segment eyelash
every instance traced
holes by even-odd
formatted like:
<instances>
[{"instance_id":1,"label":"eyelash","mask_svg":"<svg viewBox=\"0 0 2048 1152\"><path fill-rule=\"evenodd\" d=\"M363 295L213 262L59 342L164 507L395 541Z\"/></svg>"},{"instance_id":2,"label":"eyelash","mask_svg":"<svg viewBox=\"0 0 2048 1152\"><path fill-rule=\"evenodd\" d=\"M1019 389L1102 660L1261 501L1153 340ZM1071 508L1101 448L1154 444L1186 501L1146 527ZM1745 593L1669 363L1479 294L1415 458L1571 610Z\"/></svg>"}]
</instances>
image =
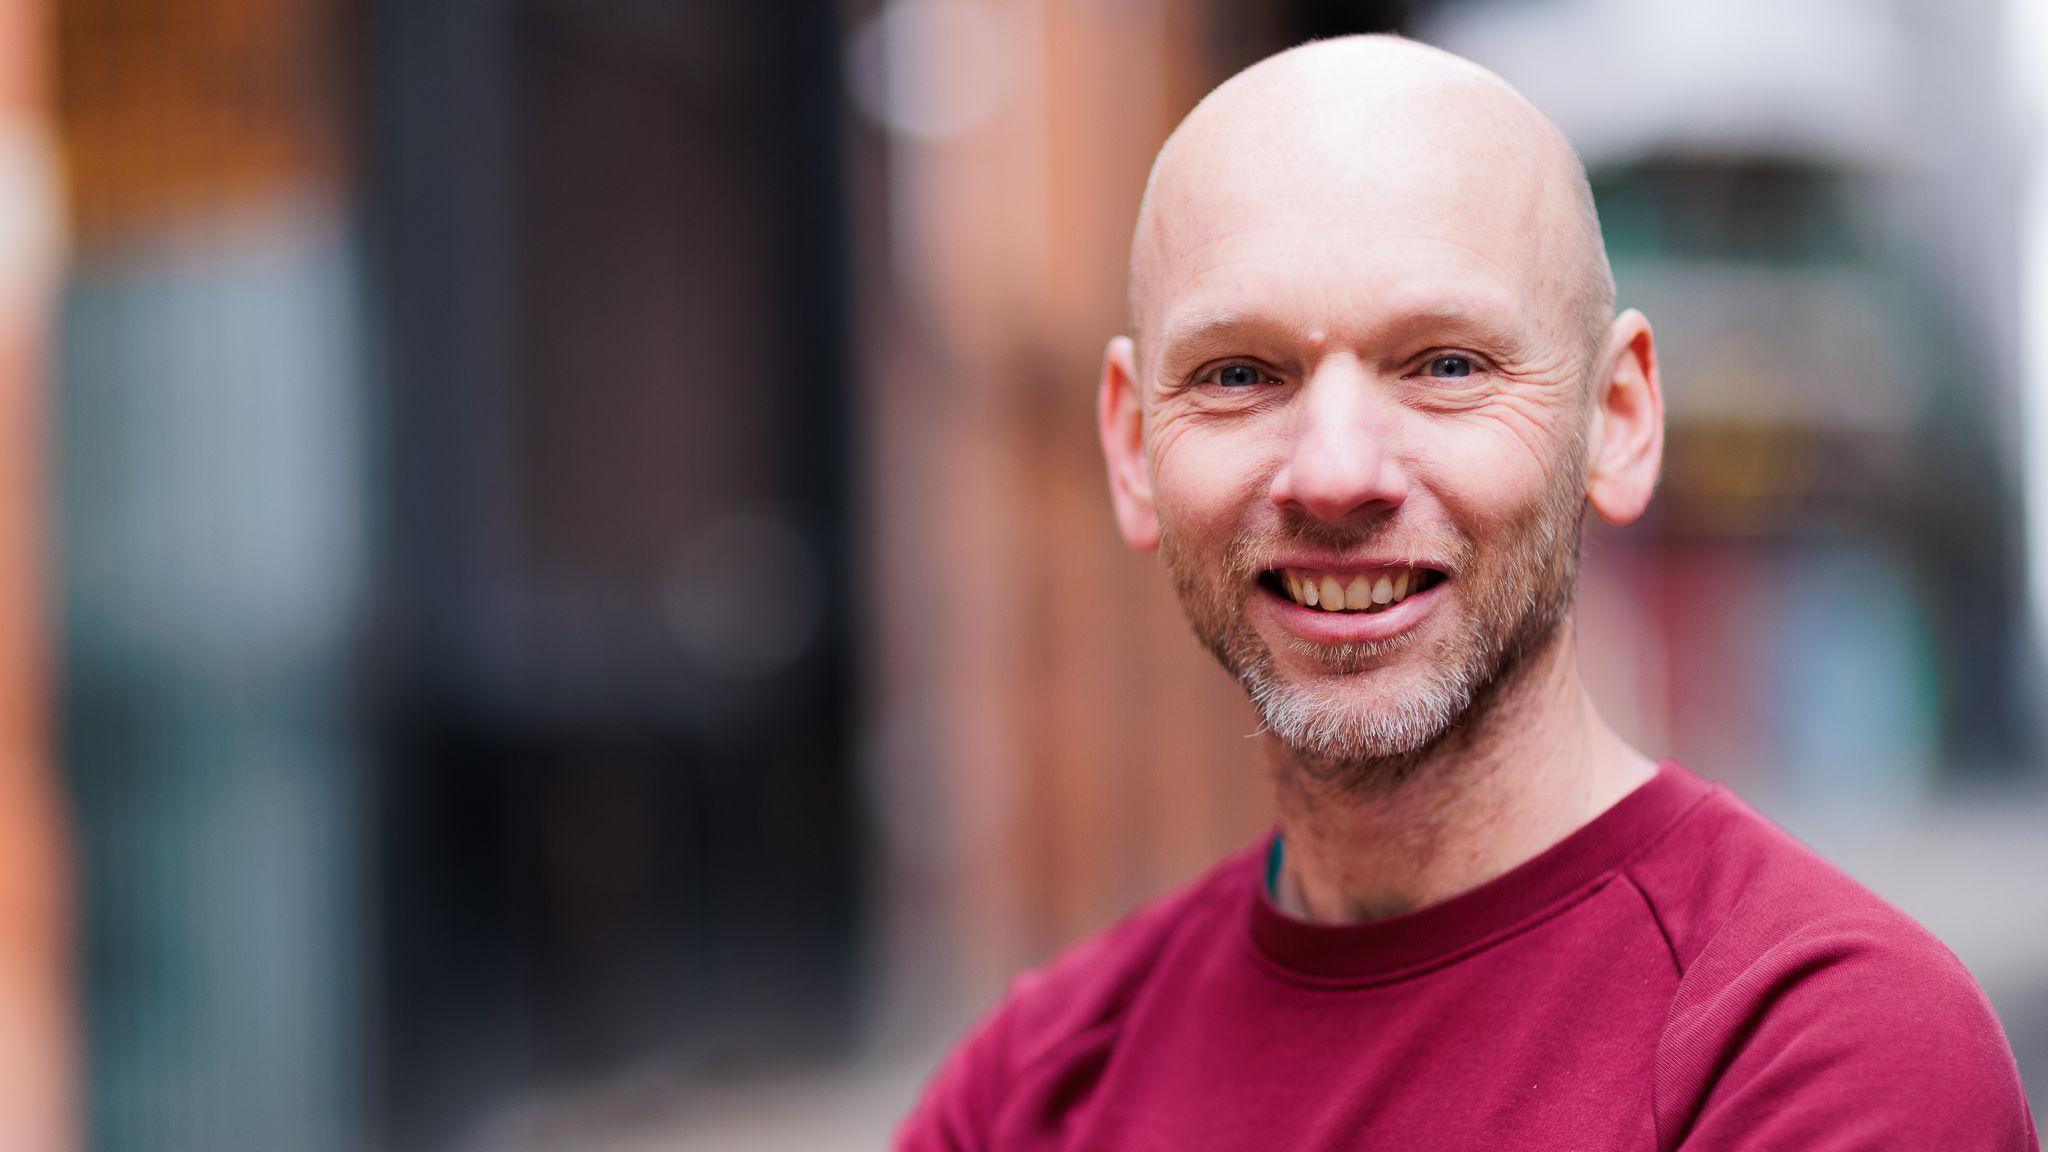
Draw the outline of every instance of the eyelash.
<instances>
[{"instance_id":1,"label":"eyelash","mask_svg":"<svg viewBox=\"0 0 2048 1152\"><path fill-rule=\"evenodd\" d=\"M1212 385L1227 393L1247 393L1257 390L1257 386L1278 383L1277 375L1255 361L1237 359L1219 362L1199 371L1191 379L1191 385ZM1234 367L1247 367L1259 375L1258 385L1249 386L1223 386L1219 378L1223 372Z\"/></svg>"},{"instance_id":2,"label":"eyelash","mask_svg":"<svg viewBox=\"0 0 2048 1152\"><path fill-rule=\"evenodd\" d=\"M1250 393L1259 386L1223 386L1220 381L1220 374L1231 367L1247 367L1258 373L1260 385L1279 383L1276 375L1254 361L1238 359L1219 362L1196 373L1189 381L1194 385L1212 385L1227 393ZM1495 370L1485 357L1461 349L1434 349L1409 362L1415 369L1403 373L1404 377L1427 377L1426 369L1439 360L1450 358L1464 359L1472 366L1466 378L1489 374ZM1445 377L1440 379L1461 379L1461 377Z\"/></svg>"},{"instance_id":3,"label":"eyelash","mask_svg":"<svg viewBox=\"0 0 2048 1152\"><path fill-rule=\"evenodd\" d=\"M1493 373L1494 369L1490 361L1475 353L1455 348L1432 349L1412 362L1416 370L1403 375L1427 377L1426 371L1429 366L1442 359L1453 358L1463 359L1471 365L1471 370L1464 379ZM1458 377L1446 377L1438 379L1462 379Z\"/></svg>"}]
</instances>

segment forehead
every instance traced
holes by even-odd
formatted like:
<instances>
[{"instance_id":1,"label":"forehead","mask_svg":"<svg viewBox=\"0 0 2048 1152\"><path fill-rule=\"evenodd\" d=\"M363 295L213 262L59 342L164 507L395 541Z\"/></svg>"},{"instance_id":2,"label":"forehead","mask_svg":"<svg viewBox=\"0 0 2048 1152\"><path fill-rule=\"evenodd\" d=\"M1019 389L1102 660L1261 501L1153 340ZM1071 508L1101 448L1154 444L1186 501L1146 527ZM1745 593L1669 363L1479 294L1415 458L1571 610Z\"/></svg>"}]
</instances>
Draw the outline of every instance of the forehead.
<instances>
[{"instance_id":1,"label":"forehead","mask_svg":"<svg viewBox=\"0 0 2048 1152\"><path fill-rule=\"evenodd\" d=\"M1345 126L1200 139L1169 159L1156 182L1142 252L1133 269L1141 342L1156 342L1194 315L1228 309L1255 310L1333 334L1408 313L1477 310L1544 329L1564 308L1555 197L1539 164L1512 136L1466 130L1454 122L1446 128Z\"/></svg>"},{"instance_id":2,"label":"forehead","mask_svg":"<svg viewBox=\"0 0 2048 1152\"><path fill-rule=\"evenodd\" d=\"M1351 228L1304 228L1271 222L1252 229L1216 235L1168 252L1160 262L1151 339L1162 346L1209 327L1221 316L1263 320L1302 332L1318 331L1341 341L1380 338L1410 321L1467 320L1532 336L1548 321L1521 265L1462 239Z\"/></svg>"}]
</instances>

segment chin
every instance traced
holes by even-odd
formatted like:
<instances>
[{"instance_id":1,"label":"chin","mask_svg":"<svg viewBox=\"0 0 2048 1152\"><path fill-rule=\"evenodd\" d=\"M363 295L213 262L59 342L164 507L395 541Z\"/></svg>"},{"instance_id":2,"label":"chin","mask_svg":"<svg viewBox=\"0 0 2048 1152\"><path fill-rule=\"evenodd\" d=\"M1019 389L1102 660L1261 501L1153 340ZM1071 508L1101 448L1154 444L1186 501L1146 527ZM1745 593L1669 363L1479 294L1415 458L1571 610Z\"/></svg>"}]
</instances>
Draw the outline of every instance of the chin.
<instances>
[{"instance_id":1,"label":"chin","mask_svg":"<svg viewBox=\"0 0 2048 1152\"><path fill-rule=\"evenodd\" d=\"M1436 745L1472 704L1472 693L1454 678L1401 676L1397 668L1381 667L1369 672L1319 675L1305 680L1278 677L1257 679L1245 685L1266 729L1297 755L1316 761L1357 764L1414 759Z\"/></svg>"}]
</instances>

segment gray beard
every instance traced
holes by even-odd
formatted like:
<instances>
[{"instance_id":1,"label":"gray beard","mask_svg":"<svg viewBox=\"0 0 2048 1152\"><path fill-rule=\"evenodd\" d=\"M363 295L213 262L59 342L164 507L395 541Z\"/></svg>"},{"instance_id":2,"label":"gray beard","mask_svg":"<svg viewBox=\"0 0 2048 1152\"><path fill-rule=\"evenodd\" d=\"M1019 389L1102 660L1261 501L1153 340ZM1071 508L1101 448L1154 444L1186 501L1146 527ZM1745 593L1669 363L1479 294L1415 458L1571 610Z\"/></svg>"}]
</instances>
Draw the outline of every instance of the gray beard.
<instances>
[{"instance_id":1,"label":"gray beard","mask_svg":"<svg viewBox=\"0 0 2048 1152\"><path fill-rule=\"evenodd\" d=\"M1382 698L1360 708L1361 687L1348 681L1359 673L1345 673L1342 680L1295 684L1275 674L1270 650L1255 642L1226 663L1247 692L1265 730L1290 751L1311 779L1349 794L1383 795L1405 783L1425 761L1474 735L1506 695L1502 690L1554 640L1572 598L1570 584L1532 603L1505 629L1483 628L1469 617L1455 638L1436 644L1437 658L1427 661L1422 684L1394 698ZM1344 646L1341 663L1372 665L1403 644L1397 641Z\"/></svg>"},{"instance_id":2,"label":"gray beard","mask_svg":"<svg viewBox=\"0 0 2048 1152\"><path fill-rule=\"evenodd\" d=\"M1468 612L1448 634L1431 642L1426 658L1410 662L1422 670L1423 683L1392 698L1367 694L1357 680L1415 641L1413 632L1384 640L1331 647L1290 639L1292 651L1320 666L1325 674L1308 683L1292 682L1276 672L1273 653L1249 622L1248 597L1265 594L1253 584L1261 570L1254 553L1262 541L1241 538L1228 551L1221 587L1204 582L1205 574L1170 533L1162 533L1161 550L1185 613L1198 639L1245 689L1266 731L1293 755L1311 779L1346 793L1373 795L1399 788L1429 758L1477 732L1505 696L1502 689L1553 642L1574 598L1584 506L1578 476L1559 476L1530 523L1499 549L1489 572L1478 569L1469 545L1456 560ZM1295 524L1291 535L1337 544L1338 531L1329 525Z\"/></svg>"}]
</instances>

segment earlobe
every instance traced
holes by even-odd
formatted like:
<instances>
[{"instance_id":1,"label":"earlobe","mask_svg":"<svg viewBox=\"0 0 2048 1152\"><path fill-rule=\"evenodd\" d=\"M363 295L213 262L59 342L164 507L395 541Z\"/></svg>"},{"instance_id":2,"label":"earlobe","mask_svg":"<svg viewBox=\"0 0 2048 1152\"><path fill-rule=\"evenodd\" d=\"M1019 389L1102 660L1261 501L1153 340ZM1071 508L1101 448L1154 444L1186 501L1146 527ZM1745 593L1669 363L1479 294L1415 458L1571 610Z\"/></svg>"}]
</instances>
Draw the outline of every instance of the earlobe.
<instances>
[{"instance_id":1,"label":"earlobe","mask_svg":"<svg viewBox=\"0 0 2048 1152\"><path fill-rule=\"evenodd\" d=\"M1128 545L1139 552L1152 552L1159 544L1159 529L1144 451L1142 396L1133 342L1127 335L1112 338L1105 351L1098 397L1098 429L1106 463L1112 499L1121 534Z\"/></svg>"},{"instance_id":2,"label":"earlobe","mask_svg":"<svg viewBox=\"0 0 2048 1152\"><path fill-rule=\"evenodd\" d=\"M1591 452L1586 483L1587 502L1609 523L1623 526L1641 517L1653 492L1661 465L1664 408L1653 331L1644 315L1632 308L1618 316L1611 326L1602 362L1604 370L1592 387L1589 441Z\"/></svg>"}]
</instances>

